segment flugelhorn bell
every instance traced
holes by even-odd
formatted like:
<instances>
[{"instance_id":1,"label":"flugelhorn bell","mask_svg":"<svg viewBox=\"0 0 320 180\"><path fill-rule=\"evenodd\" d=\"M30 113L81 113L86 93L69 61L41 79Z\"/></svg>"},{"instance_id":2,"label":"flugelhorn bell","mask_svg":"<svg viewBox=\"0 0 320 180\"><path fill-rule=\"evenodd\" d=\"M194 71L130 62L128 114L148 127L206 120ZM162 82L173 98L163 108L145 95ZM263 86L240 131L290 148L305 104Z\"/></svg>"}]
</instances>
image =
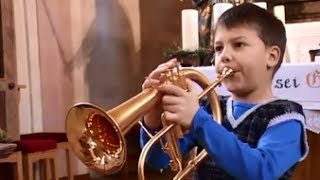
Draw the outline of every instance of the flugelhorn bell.
<instances>
[{"instance_id":1,"label":"flugelhorn bell","mask_svg":"<svg viewBox=\"0 0 320 180\"><path fill-rule=\"evenodd\" d=\"M118 106L106 112L99 107L89 103L80 103L73 106L69 111L66 118L66 130L69 144L76 155L86 166L95 171L105 174L113 174L120 171L126 160L127 149L124 137L127 132L138 122L140 117L146 113L151 108L160 100L160 95L155 88L151 88L145 90L139 94Z\"/></svg>"}]
</instances>

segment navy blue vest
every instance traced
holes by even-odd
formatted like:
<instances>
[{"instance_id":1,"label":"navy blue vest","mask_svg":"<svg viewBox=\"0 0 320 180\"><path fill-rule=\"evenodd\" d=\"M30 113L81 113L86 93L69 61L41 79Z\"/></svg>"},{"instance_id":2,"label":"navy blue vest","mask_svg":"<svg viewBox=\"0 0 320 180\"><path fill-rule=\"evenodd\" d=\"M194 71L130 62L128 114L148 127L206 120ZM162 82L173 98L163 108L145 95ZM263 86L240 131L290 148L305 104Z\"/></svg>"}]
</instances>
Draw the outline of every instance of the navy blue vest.
<instances>
[{"instance_id":1,"label":"navy blue vest","mask_svg":"<svg viewBox=\"0 0 320 180\"><path fill-rule=\"evenodd\" d=\"M256 148L260 138L266 130L271 119L277 117L286 113L290 113L295 112L304 115L303 112L302 106L294 102L286 100L276 100L261 106L255 110L250 114L234 129L231 125L227 118L226 107L227 97L221 99L221 107L224 118L222 124L228 131L232 132L237 135L238 139L245 143L248 143L249 147ZM195 178L199 180L234 180L234 178L228 174L223 170L216 165L212 159L208 156L207 159L200 163L195 173ZM295 165L289 169L278 179L283 180L290 179L291 176L295 167ZM208 111L211 112L210 105L206 104Z\"/></svg>"}]
</instances>

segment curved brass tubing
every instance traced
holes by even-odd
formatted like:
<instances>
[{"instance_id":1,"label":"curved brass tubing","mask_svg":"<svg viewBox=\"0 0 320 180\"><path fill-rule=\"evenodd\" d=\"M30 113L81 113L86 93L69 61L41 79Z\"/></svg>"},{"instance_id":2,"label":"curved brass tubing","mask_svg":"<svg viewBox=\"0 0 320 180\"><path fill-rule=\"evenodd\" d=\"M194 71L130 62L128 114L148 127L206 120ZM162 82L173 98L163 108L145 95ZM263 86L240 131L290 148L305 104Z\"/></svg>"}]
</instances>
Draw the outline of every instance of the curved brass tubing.
<instances>
[{"instance_id":1,"label":"curved brass tubing","mask_svg":"<svg viewBox=\"0 0 320 180\"><path fill-rule=\"evenodd\" d=\"M162 95L158 92L157 88L153 87L145 90L137 95L116 107L110 110L106 111L99 107L89 103L80 103L73 106L68 112L66 119L66 131L69 143L71 148L79 159L92 170L105 174L115 174L122 168L126 160L127 152L127 148L124 136L135 124L140 123L140 119L152 108L157 104L161 102ZM163 129L151 138L143 149L139 159L138 169L139 179L144 179L144 166L147 154L149 150L162 136L166 136L166 141L171 143L166 143L167 152L172 159L171 169L178 172L175 179L181 179L196 167L197 164L206 156L206 152L202 152L195 159L190 161L188 166L182 170L181 154L177 142L179 125L170 124L163 120ZM219 103L219 99L214 89L223 79L232 74L232 70L229 69L220 75L214 82L210 84L209 80L202 74L194 69L188 68L179 70L177 66L177 72L171 71L164 76L165 80L184 88L186 85L186 77L199 84L205 90L199 95L199 99L207 95L215 119L221 121L221 112Z\"/></svg>"},{"instance_id":2,"label":"curved brass tubing","mask_svg":"<svg viewBox=\"0 0 320 180\"><path fill-rule=\"evenodd\" d=\"M222 117L219 99L214 89L216 87L220 84L222 80L231 75L233 71L230 69L224 69L223 73L213 82L210 84L209 80L205 76L199 72L192 69L181 69L181 73L184 77L189 78L197 83L204 89L198 96L199 100L207 95L210 103L214 118L220 125ZM146 157L152 146L156 144L162 137L172 129L176 125L170 124L169 126L165 127L149 140L142 150L139 160L138 165L138 176L139 180L145 180L144 170L144 166L146 161ZM179 168L178 172L174 178L174 180L179 180L183 178L196 168L197 164L201 162L207 155L207 151L203 150L192 160L188 164L184 169ZM170 139L170 141L177 141L177 139ZM181 164L183 162L177 162Z\"/></svg>"}]
</instances>

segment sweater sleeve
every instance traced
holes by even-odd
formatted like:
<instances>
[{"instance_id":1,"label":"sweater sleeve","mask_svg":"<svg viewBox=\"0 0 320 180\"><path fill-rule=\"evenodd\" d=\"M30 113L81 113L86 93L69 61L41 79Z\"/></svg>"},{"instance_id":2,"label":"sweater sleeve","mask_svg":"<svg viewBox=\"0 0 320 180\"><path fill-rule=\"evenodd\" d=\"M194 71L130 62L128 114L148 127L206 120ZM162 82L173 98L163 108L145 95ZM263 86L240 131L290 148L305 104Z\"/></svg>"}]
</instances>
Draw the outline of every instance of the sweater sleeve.
<instances>
[{"instance_id":1,"label":"sweater sleeve","mask_svg":"<svg viewBox=\"0 0 320 180\"><path fill-rule=\"evenodd\" d=\"M238 179L256 180L257 179L263 180L276 179L279 177L292 166L301 158L303 153L301 149L302 145L302 130L303 126L300 121L294 119L290 119L281 123L268 128L259 141L257 148L251 148L248 144L241 141L233 133L228 131L223 127L214 121L210 115L202 109L199 109L194 118L190 132L191 136L195 142L204 147L207 151L210 157L214 160L216 164L230 174Z\"/></svg>"}]
</instances>

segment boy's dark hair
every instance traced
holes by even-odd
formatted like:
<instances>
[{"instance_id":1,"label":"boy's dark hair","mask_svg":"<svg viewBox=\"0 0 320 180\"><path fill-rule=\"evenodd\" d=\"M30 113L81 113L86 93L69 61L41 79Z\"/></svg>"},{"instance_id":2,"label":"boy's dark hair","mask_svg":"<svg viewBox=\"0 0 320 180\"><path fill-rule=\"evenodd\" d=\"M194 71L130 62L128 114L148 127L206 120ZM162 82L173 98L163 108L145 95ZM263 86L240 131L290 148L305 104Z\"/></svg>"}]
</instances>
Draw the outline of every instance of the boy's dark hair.
<instances>
[{"instance_id":1,"label":"boy's dark hair","mask_svg":"<svg viewBox=\"0 0 320 180\"><path fill-rule=\"evenodd\" d=\"M224 12L219 18L215 28L222 26L226 27L228 29L243 25L248 25L256 30L259 37L264 43L268 47L275 45L279 47L281 52L280 53L280 57L279 62L276 66L274 70L274 75L280 67L282 63L285 50L286 46L286 35L285 28L282 22L278 19L271 13L266 10L259 7L253 4L249 3L244 3L234 7Z\"/></svg>"}]
</instances>

